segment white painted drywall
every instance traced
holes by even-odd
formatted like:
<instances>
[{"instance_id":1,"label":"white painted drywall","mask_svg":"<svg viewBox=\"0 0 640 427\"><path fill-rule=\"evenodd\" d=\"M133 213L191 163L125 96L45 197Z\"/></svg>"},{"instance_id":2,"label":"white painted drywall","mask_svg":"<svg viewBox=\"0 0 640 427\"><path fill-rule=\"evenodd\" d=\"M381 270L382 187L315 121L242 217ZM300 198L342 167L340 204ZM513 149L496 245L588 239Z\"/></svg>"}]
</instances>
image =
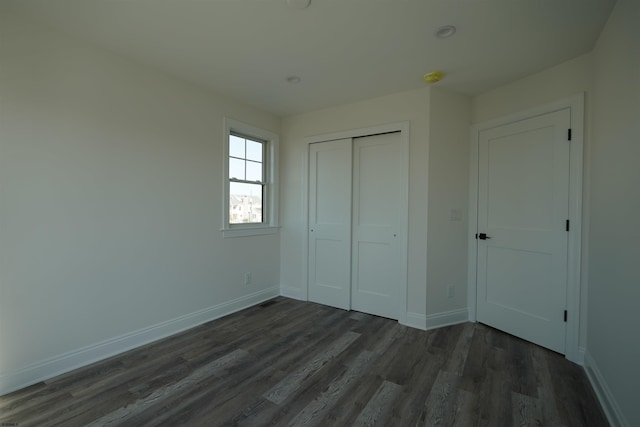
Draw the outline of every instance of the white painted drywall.
<instances>
[{"instance_id":1,"label":"white painted drywall","mask_svg":"<svg viewBox=\"0 0 640 427\"><path fill-rule=\"evenodd\" d=\"M304 167L307 147L305 141L307 137L410 120L409 210L408 291L408 312L426 315L426 253L427 231L427 179L429 111L429 88L421 89L284 118L282 125L280 178L281 190L280 218L282 226L281 233L281 283L284 294L301 297L307 281L304 272L305 234L304 201Z\"/></svg>"},{"instance_id":2,"label":"white painted drywall","mask_svg":"<svg viewBox=\"0 0 640 427\"><path fill-rule=\"evenodd\" d=\"M472 99L472 123L479 123L506 116L515 112L523 111L563 99L581 92L591 92L592 84L592 59L591 54L586 54L555 66L479 95ZM587 98L587 105L590 101L588 93Z\"/></svg>"},{"instance_id":3,"label":"white painted drywall","mask_svg":"<svg viewBox=\"0 0 640 427\"><path fill-rule=\"evenodd\" d=\"M640 300L640 196L640 3L630 0L619 0L594 49L594 99L591 192L591 208L589 266L588 333L587 346L589 358L599 372L622 418L631 426L640 425L640 407L638 403L638 381L640 377L640 336L637 314Z\"/></svg>"},{"instance_id":4,"label":"white painted drywall","mask_svg":"<svg viewBox=\"0 0 640 427\"><path fill-rule=\"evenodd\" d=\"M433 87L430 95L429 157L428 178L429 182L428 199L427 287L427 314L431 315L467 308L467 248L468 242L469 156L470 97L455 94ZM453 286L453 296L449 297L447 286Z\"/></svg>"},{"instance_id":5,"label":"white painted drywall","mask_svg":"<svg viewBox=\"0 0 640 427\"><path fill-rule=\"evenodd\" d=\"M223 116L227 116L270 131L279 132L280 118L210 93L201 88L66 37L4 12L0 17L0 303L0 380L78 349L279 285L279 235L224 239L219 230L222 225ZM243 272L251 271L254 285L243 286Z\"/></svg>"}]
</instances>

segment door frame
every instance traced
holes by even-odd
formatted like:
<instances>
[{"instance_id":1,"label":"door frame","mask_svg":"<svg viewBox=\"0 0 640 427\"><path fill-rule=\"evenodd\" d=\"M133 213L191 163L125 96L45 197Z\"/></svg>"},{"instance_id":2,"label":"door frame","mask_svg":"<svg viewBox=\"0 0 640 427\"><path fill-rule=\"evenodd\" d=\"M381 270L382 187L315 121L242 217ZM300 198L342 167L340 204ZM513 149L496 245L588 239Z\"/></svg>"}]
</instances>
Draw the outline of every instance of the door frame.
<instances>
[{"instance_id":1,"label":"door frame","mask_svg":"<svg viewBox=\"0 0 640 427\"><path fill-rule=\"evenodd\" d=\"M409 194L409 156L410 122L406 121L343 131L334 133L322 134L305 138L305 156L303 166L303 219L305 230L303 240L303 275L305 284L302 297L307 301L309 297L309 284L308 280L309 260L309 253L308 249L309 241L308 235L309 229L309 156L310 144L348 138L355 138L395 132L400 132L399 147L402 151L401 156L404 167L401 178L402 191L401 196L401 203L404 208L401 218L400 228L405 241L401 246L400 262L402 267L400 281L400 298L401 304L398 319L399 323L406 324L407 316L408 274L408 246L409 236L408 232ZM349 297L349 307L351 307L351 291Z\"/></svg>"},{"instance_id":2,"label":"door frame","mask_svg":"<svg viewBox=\"0 0 640 427\"><path fill-rule=\"evenodd\" d=\"M584 132L584 92L544 105L488 121L472 125L470 139L469 235L468 256L468 278L467 301L470 322L477 322L477 241L474 236L478 231L479 136L481 131L565 109L570 108L571 148L570 152L569 199L569 211L570 229L568 233L567 276L567 320L565 342L565 357L574 363L583 364L585 349L580 347L580 331L586 324L584 317L581 313L581 261L582 229L582 195Z\"/></svg>"}]
</instances>

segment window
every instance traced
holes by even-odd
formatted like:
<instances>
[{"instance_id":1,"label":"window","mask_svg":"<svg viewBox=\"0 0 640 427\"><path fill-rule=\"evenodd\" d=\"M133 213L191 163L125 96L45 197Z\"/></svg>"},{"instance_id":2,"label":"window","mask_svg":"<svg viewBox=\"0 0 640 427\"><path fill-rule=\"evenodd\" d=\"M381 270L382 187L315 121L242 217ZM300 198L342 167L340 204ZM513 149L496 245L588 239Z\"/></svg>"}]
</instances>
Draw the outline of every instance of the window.
<instances>
[{"instance_id":1,"label":"window","mask_svg":"<svg viewBox=\"0 0 640 427\"><path fill-rule=\"evenodd\" d=\"M244 236L273 233L277 230L277 190L276 186L277 136L269 132L225 118L225 163L224 220L223 229L224 237Z\"/></svg>"},{"instance_id":2,"label":"window","mask_svg":"<svg viewBox=\"0 0 640 427\"><path fill-rule=\"evenodd\" d=\"M264 219L262 209L266 187L265 170L265 153L266 141L257 140L253 138L238 134L232 131L229 138L229 224L236 224L248 223L255 224L264 224Z\"/></svg>"}]
</instances>

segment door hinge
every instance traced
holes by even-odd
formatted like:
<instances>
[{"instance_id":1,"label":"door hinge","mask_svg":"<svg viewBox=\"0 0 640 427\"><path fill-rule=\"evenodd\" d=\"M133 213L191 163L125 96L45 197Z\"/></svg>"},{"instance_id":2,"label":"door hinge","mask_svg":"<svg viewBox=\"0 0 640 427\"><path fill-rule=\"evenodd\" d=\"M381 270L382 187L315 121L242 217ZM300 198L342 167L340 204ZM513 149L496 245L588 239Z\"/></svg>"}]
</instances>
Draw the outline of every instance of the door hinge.
<instances>
[{"instance_id":1,"label":"door hinge","mask_svg":"<svg viewBox=\"0 0 640 427\"><path fill-rule=\"evenodd\" d=\"M564 322L567 322L567 310L564 310Z\"/></svg>"},{"instance_id":2,"label":"door hinge","mask_svg":"<svg viewBox=\"0 0 640 427\"><path fill-rule=\"evenodd\" d=\"M570 231L570 221L568 218L566 221L566 225L565 227L567 232Z\"/></svg>"},{"instance_id":3,"label":"door hinge","mask_svg":"<svg viewBox=\"0 0 640 427\"><path fill-rule=\"evenodd\" d=\"M570 128L569 127L568 132L567 136L569 142L570 141L572 140L572 129Z\"/></svg>"}]
</instances>

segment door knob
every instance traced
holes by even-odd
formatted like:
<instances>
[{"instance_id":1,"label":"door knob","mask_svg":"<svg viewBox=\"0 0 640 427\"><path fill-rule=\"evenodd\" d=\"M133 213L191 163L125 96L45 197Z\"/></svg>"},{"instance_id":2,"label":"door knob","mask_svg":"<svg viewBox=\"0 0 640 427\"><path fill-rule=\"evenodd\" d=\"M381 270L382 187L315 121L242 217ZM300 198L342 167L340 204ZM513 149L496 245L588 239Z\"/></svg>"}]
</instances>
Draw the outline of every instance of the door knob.
<instances>
[{"instance_id":1,"label":"door knob","mask_svg":"<svg viewBox=\"0 0 640 427\"><path fill-rule=\"evenodd\" d=\"M484 233L480 233L476 235L477 240L478 239L483 240L491 239L492 238L488 236Z\"/></svg>"}]
</instances>

